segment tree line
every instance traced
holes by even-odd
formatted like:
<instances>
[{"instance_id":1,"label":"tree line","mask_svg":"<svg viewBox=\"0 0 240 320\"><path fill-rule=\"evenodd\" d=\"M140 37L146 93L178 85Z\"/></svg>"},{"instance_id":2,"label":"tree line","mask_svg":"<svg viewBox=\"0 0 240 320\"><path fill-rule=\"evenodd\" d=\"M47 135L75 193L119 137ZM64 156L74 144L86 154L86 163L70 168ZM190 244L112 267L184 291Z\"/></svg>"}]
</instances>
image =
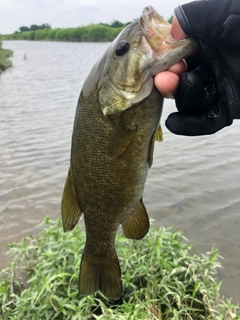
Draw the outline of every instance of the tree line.
<instances>
[{"instance_id":1,"label":"tree line","mask_svg":"<svg viewBox=\"0 0 240 320\"><path fill-rule=\"evenodd\" d=\"M34 24L29 27L25 26L23 26L19 27L18 31L13 32L15 33L19 33L39 30L47 29L51 29L51 25L49 23L45 23L41 25L38 25ZM99 25L106 26L114 28L120 28L124 27L130 23L132 22L125 23L125 24L117 20L114 20L113 22L109 24L105 23L99 23Z\"/></svg>"},{"instance_id":2,"label":"tree line","mask_svg":"<svg viewBox=\"0 0 240 320\"><path fill-rule=\"evenodd\" d=\"M41 25L36 25L34 24L29 27L25 26L19 27L19 31L15 31L15 33L21 32L20 33L24 32L33 31L45 29L51 29L51 28L50 24L46 23Z\"/></svg>"},{"instance_id":3,"label":"tree line","mask_svg":"<svg viewBox=\"0 0 240 320\"><path fill-rule=\"evenodd\" d=\"M35 40L58 41L86 42L93 42L112 41L122 30L126 25L124 23L122 27L112 27L106 24L91 24L91 25L75 28L54 28L56 29L49 28L33 30L26 31L20 32L16 32L13 34L3 36L3 40Z\"/></svg>"}]
</instances>

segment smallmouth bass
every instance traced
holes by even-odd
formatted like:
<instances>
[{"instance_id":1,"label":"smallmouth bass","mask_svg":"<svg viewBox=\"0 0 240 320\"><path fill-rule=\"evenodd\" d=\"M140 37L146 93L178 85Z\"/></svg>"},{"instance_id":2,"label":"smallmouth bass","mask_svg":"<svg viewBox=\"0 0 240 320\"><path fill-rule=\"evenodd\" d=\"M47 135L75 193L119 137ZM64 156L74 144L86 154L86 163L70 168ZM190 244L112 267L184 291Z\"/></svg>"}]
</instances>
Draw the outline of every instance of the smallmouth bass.
<instances>
[{"instance_id":1,"label":"smallmouth bass","mask_svg":"<svg viewBox=\"0 0 240 320\"><path fill-rule=\"evenodd\" d=\"M79 291L81 295L87 295L99 290L108 298L116 300L120 298L122 294L121 272L115 247L115 237L120 224L126 237L132 239L142 239L147 233L149 229L149 220L142 198L145 183L148 171L152 164L155 140L162 140L162 135L159 123L162 111L163 98L154 85L153 78L158 72L163 71L180 60L191 54L197 47L195 40L188 38L180 41L166 42L171 26L150 6L144 9L141 18L127 26L113 42L100 60L95 64L83 85L78 102L75 116L72 139L70 166L63 193L61 207L62 220L64 231L72 230L83 213L86 229L86 242L81 261L79 279Z\"/></svg>"}]
</instances>

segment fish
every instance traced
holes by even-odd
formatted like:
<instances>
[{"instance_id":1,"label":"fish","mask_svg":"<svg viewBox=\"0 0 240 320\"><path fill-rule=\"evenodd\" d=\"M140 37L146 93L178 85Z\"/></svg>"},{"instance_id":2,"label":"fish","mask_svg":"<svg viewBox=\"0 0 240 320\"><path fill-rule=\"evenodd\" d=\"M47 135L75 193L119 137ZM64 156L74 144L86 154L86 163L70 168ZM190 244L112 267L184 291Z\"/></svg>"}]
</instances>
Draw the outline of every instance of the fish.
<instances>
[{"instance_id":1,"label":"fish","mask_svg":"<svg viewBox=\"0 0 240 320\"><path fill-rule=\"evenodd\" d=\"M162 141L162 130L160 124L163 102L163 98L154 85L154 76L159 72L165 70L180 60L190 55L197 47L197 43L194 39L188 38L178 41L168 41L171 25L162 18L152 6L144 7L141 18L126 26L111 44L101 58L92 68L82 87L77 105L73 127L71 148L70 165L63 192L61 204L61 215L64 232L72 230L83 214L86 232L86 240L81 260L80 267L78 288L81 296L89 295L100 290L107 299L117 300L122 297L122 289L121 271L115 245L115 238L120 224L125 236L130 239L140 240L148 233L150 224L147 212L143 200L144 185L153 162L154 145L156 140Z\"/></svg>"}]
</instances>

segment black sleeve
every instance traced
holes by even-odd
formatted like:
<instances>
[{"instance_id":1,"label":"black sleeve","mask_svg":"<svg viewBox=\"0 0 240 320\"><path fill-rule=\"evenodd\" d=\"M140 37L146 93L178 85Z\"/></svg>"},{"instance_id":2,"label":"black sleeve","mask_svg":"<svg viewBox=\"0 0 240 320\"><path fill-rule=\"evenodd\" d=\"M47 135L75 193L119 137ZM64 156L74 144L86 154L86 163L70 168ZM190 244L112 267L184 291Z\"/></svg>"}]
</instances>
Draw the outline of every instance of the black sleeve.
<instances>
[{"instance_id":1,"label":"black sleeve","mask_svg":"<svg viewBox=\"0 0 240 320\"><path fill-rule=\"evenodd\" d=\"M182 28L187 35L197 38L205 44L209 44L216 43L222 46L226 46L234 48L240 48L239 32L240 22L240 0L202 0L188 3L178 7L175 10L175 14Z\"/></svg>"}]
</instances>

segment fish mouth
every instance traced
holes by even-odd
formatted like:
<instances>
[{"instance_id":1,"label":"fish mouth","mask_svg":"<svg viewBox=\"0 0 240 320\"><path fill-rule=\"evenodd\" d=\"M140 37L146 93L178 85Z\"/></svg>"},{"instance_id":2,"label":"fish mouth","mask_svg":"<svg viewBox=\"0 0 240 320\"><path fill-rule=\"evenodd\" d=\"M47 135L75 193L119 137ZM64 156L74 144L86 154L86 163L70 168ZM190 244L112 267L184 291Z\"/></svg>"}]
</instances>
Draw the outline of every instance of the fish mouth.
<instances>
[{"instance_id":1,"label":"fish mouth","mask_svg":"<svg viewBox=\"0 0 240 320\"><path fill-rule=\"evenodd\" d=\"M142 15L140 19L140 24L142 29L143 35L142 48L148 51L152 50L152 54L170 50L173 48L179 47L185 44L187 39L176 41L169 41L168 37L170 36L171 24L164 20L152 6L148 6L143 9Z\"/></svg>"}]
</instances>

